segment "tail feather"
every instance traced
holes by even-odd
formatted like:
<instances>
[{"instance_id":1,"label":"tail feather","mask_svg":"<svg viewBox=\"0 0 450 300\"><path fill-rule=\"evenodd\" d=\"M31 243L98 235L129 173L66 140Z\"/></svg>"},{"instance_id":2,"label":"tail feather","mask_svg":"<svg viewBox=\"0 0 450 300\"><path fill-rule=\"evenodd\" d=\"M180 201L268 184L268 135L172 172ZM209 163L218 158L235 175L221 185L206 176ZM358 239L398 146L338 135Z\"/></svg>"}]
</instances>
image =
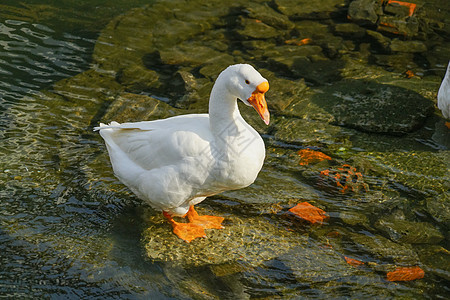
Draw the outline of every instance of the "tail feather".
<instances>
[{"instance_id":1,"label":"tail feather","mask_svg":"<svg viewBox=\"0 0 450 300\"><path fill-rule=\"evenodd\" d=\"M109 122L111 123L107 125L103 123L100 123L99 126L95 127L94 126L94 131L98 131L102 129L112 128L116 128L120 127L120 123L113 121L111 122Z\"/></svg>"}]
</instances>

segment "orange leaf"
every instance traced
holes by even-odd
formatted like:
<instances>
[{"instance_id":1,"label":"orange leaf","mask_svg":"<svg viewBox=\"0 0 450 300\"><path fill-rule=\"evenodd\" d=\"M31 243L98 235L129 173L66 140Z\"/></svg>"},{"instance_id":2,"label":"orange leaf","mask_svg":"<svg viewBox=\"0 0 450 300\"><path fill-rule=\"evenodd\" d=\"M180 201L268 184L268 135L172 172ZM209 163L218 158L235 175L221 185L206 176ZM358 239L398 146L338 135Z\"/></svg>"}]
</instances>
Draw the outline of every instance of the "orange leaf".
<instances>
[{"instance_id":1,"label":"orange leaf","mask_svg":"<svg viewBox=\"0 0 450 300\"><path fill-rule=\"evenodd\" d=\"M412 70L407 70L405 73L407 77L407 78L411 78L415 76L414 72L410 71Z\"/></svg>"},{"instance_id":2,"label":"orange leaf","mask_svg":"<svg viewBox=\"0 0 450 300\"><path fill-rule=\"evenodd\" d=\"M344 256L344 258L348 264L353 265L351 266L356 266L363 265L364 263L364 262L354 259Z\"/></svg>"},{"instance_id":3,"label":"orange leaf","mask_svg":"<svg viewBox=\"0 0 450 300\"><path fill-rule=\"evenodd\" d=\"M325 160L331 160L331 157L319 151L316 151L308 149L302 149L297 152L297 153L301 158L300 166L301 165L307 165L313 162L319 162Z\"/></svg>"},{"instance_id":4,"label":"orange leaf","mask_svg":"<svg viewBox=\"0 0 450 300\"><path fill-rule=\"evenodd\" d=\"M424 278L425 273L421 268L416 266L417 267L397 267L395 271L389 272L387 274L387 280L390 281L410 281L412 280Z\"/></svg>"},{"instance_id":5,"label":"orange leaf","mask_svg":"<svg viewBox=\"0 0 450 300\"><path fill-rule=\"evenodd\" d=\"M311 43L313 41L309 38L305 38L301 40L295 39L286 40L285 43L285 44L301 46L304 45Z\"/></svg>"},{"instance_id":6,"label":"orange leaf","mask_svg":"<svg viewBox=\"0 0 450 300\"><path fill-rule=\"evenodd\" d=\"M322 223L324 219L328 218L325 211L308 203L309 202L304 202L299 204L288 210L293 213L299 217L311 223Z\"/></svg>"},{"instance_id":7,"label":"orange leaf","mask_svg":"<svg viewBox=\"0 0 450 300\"><path fill-rule=\"evenodd\" d=\"M409 16L412 16L415 10L416 6L416 4L407 2L400 1L394 0L390 0L386 3L389 4L393 4L393 3L397 4L401 6L405 6L409 8Z\"/></svg>"}]
</instances>

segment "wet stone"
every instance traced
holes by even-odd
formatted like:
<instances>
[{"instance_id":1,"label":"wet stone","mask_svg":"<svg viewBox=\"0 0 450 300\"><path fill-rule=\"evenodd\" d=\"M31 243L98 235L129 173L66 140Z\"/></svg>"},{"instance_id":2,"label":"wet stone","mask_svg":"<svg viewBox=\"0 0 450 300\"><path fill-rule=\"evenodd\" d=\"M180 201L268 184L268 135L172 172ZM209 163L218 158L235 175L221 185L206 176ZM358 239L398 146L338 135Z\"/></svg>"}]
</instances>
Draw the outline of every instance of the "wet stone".
<instances>
[{"instance_id":1,"label":"wet stone","mask_svg":"<svg viewBox=\"0 0 450 300\"><path fill-rule=\"evenodd\" d=\"M354 23L343 23L339 24L336 24L335 28L335 32L340 35L355 38L360 38L364 36L366 31L365 29L361 27Z\"/></svg>"},{"instance_id":2,"label":"wet stone","mask_svg":"<svg viewBox=\"0 0 450 300\"><path fill-rule=\"evenodd\" d=\"M428 51L426 46L423 42L419 41L404 41L397 39L393 39L390 45L390 50L394 52L403 52L416 53L424 52Z\"/></svg>"},{"instance_id":3,"label":"wet stone","mask_svg":"<svg viewBox=\"0 0 450 300\"><path fill-rule=\"evenodd\" d=\"M448 230L450 230L450 194L447 190L445 192L436 196L428 198L426 201L426 208L428 213L438 222L444 226Z\"/></svg>"},{"instance_id":4,"label":"wet stone","mask_svg":"<svg viewBox=\"0 0 450 300\"><path fill-rule=\"evenodd\" d=\"M391 240L401 243L418 244L436 244L440 242L444 237L432 224L423 222L414 222L403 220L383 218L376 222L375 227L389 236Z\"/></svg>"},{"instance_id":5,"label":"wet stone","mask_svg":"<svg viewBox=\"0 0 450 300\"><path fill-rule=\"evenodd\" d=\"M279 121L275 134L275 139L282 141L289 144L316 146L322 146L336 143L336 141L342 139L339 127L317 121L293 118L286 118Z\"/></svg>"},{"instance_id":6,"label":"wet stone","mask_svg":"<svg viewBox=\"0 0 450 300\"><path fill-rule=\"evenodd\" d=\"M253 19L258 20L268 25L280 30L289 30L294 28L294 23L290 21L288 17L275 11L266 4L259 4L253 3L244 9L248 12L248 16Z\"/></svg>"},{"instance_id":7,"label":"wet stone","mask_svg":"<svg viewBox=\"0 0 450 300\"><path fill-rule=\"evenodd\" d=\"M159 50L160 55L162 63L169 65L193 66L197 66L202 64L215 57L221 56L221 52L214 50L213 48L196 43L184 43L172 47Z\"/></svg>"},{"instance_id":8,"label":"wet stone","mask_svg":"<svg viewBox=\"0 0 450 300\"><path fill-rule=\"evenodd\" d=\"M382 31L398 35L402 35L406 36L411 37L417 36L419 32L419 21L414 17L403 18L399 18L395 16L380 15L379 25L377 29L378 31Z\"/></svg>"},{"instance_id":9,"label":"wet stone","mask_svg":"<svg viewBox=\"0 0 450 300\"><path fill-rule=\"evenodd\" d=\"M381 2L376 0L355 0L350 3L348 10L348 16L350 20L359 24L364 25L375 25L378 20L378 16L382 14Z\"/></svg>"},{"instance_id":10,"label":"wet stone","mask_svg":"<svg viewBox=\"0 0 450 300\"><path fill-rule=\"evenodd\" d=\"M333 249L324 247L311 239L302 239L299 245L277 259L290 268L298 281L307 283L320 282L325 282L329 283L335 281L340 281L349 276L353 276L359 273L359 270L351 267L346 263L342 256Z\"/></svg>"},{"instance_id":11,"label":"wet stone","mask_svg":"<svg viewBox=\"0 0 450 300\"><path fill-rule=\"evenodd\" d=\"M245 18L241 18L240 24L243 28L237 30L237 33L245 39L269 39L274 38L280 36L281 32L259 20Z\"/></svg>"},{"instance_id":12,"label":"wet stone","mask_svg":"<svg viewBox=\"0 0 450 300\"><path fill-rule=\"evenodd\" d=\"M186 112L177 109L157 99L148 96L129 93L121 93L111 104L101 120L102 122L107 123L114 121L121 123L124 122L133 122L165 118L181 114Z\"/></svg>"},{"instance_id":13,"label":"wet stone","mask_svg":"<svg viewBox=\"0 0 450 300\"><path fill-rule=\"evenodd\" d=\"M199 73L204 76L208 78L212 81L215 81L219 74L218 70L223 70L230 65L234 64L235 63L235 59L233 56L226 53L222 53L222 54L211 58L200 68Z\"/></svg>"},{"instance_id":14,"label":"wet stone","mask_svg":"<svg viewBox=\"0 0 450 300\"><path fill-rule=\"evenodd\" d=\"M206 230L207 238L197 239L188 244L180 239L172 233L171 227L163 217L159 215L146 216L146 229L143 234L143 242L148 258L155 261L169 261L179 264L197 266L208 264L221 264L236 261L241 261L252 266L257 266L266 261L282 255L296 244L301 235L287 231L271 223L266 218L259 216L239 216L228 213L225 217L224 229L216 230ZM199 214L214 214L214 212L199 208Z\"/></svg>"},{"instance_id":15,"label":"wet stone","mask_svg":"<svg viewBox=\"0 0 450 300\"><path fill-rule=\"evenodd\" d=\"M372 164L371 172L377 173L379 177L388 178L392 181L398 182L407 187L415 189L424 193L438 193L442 195L450 190L450 180L448 170L448 163L450 160L450 155L449 151L431 152L426 151L422 152L407 152L400 151L396 152L372 152L363 154L365 160ZM445 201L439 199L438 201Z\"/></svg>"},{"instance_id":16,"label":"wet stone","mask_svg":"<svg viewBox=\"0 0 450 300\"><path fill-rule=\"evenodd\" d=\"M418 252L421 262L425 266L424 268L426 273L430 273L434 275L438 276L446 280L450 280L450 252L446 249L440 246L436 245L426 246L417 247Z\"/></svg>"},{"instance_id":17,"label":"wet stone","mask_svg":"<svg viewBox=\"0 0 450 300\"><path fill-rule=\"evenodd\" d=\"M372 55L378 65L387 67L392 69L398 72L405 72L405 70L410 70L415 68L418 66L414 62L414 53L406 53L391 54L387 55L387 54Z\"/></svg>"},{"instance_id":18,"label":"wet stone","mask_svg":"<svg viewBox=\"0 0 450 300\"><path fill-rule=\"evenodd\" d=\"M332 15L334 13L340 12L344 7L347 1L343 0L325 0L317 2L315 1L301 0L301 1L279 0L275 0L274 2L278 10L282 13L286 15L290 18L295 20L300 19L329 19Z\"/></svg>"},{"instance_id":19,"label":"wet stone","mask_svg":"<svg viewBox=\"0 0 450 300\"><path fill-rule=\"evenodd\" d=\"M252 185L245 189L229 191L220 194L229 198L234 199L243 203L262 204L286 203L294 199L316 199L317 195L311 187L297 178L293 177L289 173L283 172L276 168L276 166L266 166L259 174L257 179ZM264 198L260 196L264 194Z\"/></svg>"},{"instance_id":20,"label":"wet stone","mask_svg":"<svg viewBox=\"0 0 450 300\"><path fill-rule=\"evenodd\" d=\"M398 4L398 3L393 2L391 3L387 3L384 8L384 12L388 14L392 14L401 17L405 17L409 16L410 12L410 10L409 6L403 5Z\"/></svg>"},{"instance_id":21,"label":"wet stone","mask_svg":"<svg viewBox=\"0 0 450 300\"><path fill-rule=\"evenodd\" d=\"M129 91L137 93L144 91L159 89L161 86L160 79L160 75L156 71L147 69L142 65L133 64L121 70L117 73L116 80L121 84Z\"/></svg>"},{"instance_id":22,"label":"wet stone","mask_svg":"<svg viewBox=\"0 0 450 300\"><path fill-rule=\"evenodd\" d=\"M419 94L410 90L391 85L361 80L350 80L346 81L342 81L331 86L321 88L322 93L317 93L314 102L332 114L335 118L338 125L350 127L364 131L401 135L419 128L433 111L433 103ZM351 91L348 89L351 85Z\"/></svg>"},{"instance_id":23,"label":"wet stone","mask_svg":"<svg viewBox=\"0 0 450 300\"><path fill-rule=\"evenodd\" d=\"M415 253L410 245L403 244L399 244L391 241L390 240L379 235L372 236L363 234L351 233L350 236L351 239L360 250L369 253L375 259L383 261L392 261L399 264L413 265L418 263L419 259L416 253Z\"/></svg>"},{"instance_id":24,"label":"wet stone","mask_svg":"<svg viewBox=\"0 0 450 300\"><path fill-rule=\"evenodd\" d=\"M340 211L339 214L339 218L345 223L351 226L361 225L367 227L365 228L369 228L369 220L367 216L364 213L356 211Z\"/></svg>"},{"instance_id":25,"label":"wet stone","mask_svg":"<svg viewBox=\"0 0 450 300\"><path fill-rule=\"evenodd\" d=\"M389 47L391 40L387 37L380 33L376 31L370 30L366 30L367 35L372 38L374 42L373 42L377 47L382 49L383 51L387 52L390 50Z\"/></svg>"},{"instance_id":26,"label":"wet stone","mask_svg":"<svg viewBox=\"0 0 450 300\"><path fill-rule=\"evenodd\" d=\"M315 22L311 20L303 20L295 22L295 30L298 35L300 39L306 38L310 38L313 42L314 40L322 38L328 34L329 34L329 26L321 23Z\"/></svg>"}]
</instances>

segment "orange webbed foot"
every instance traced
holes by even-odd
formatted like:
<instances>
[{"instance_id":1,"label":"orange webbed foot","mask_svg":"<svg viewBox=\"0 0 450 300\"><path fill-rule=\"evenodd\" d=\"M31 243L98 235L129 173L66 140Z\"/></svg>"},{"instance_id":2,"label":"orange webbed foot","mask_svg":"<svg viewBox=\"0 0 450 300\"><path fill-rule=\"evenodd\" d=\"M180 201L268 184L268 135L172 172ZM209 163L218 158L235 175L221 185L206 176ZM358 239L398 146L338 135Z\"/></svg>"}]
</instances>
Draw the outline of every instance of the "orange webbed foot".
<instances>
[{"instance_id":1,"label":"orange webbed foot","mask_svg":"<svg viewBox=\"0 0 450 300\"><path fill-rule=\"evenodd\" d=\"M205 215L201 216L195 211L194 206L190 206L190 208L187 214L187 216L190 222L190 224L194 224L200 226L205 229L223 229L222 223L224 219L223 217Z\"/></svg>"},{"instance_id":2,"label":"orange webbed foot","mask_svg":"<svg viewBox=\"0 0 450 300\"><path fill-rule=\"evenodd\" d=\"M164 215L172 225L174 234L186 242L189 243L193 240L197 238L202 238L206 237L206 234L202 226L192 223L181 223L174 221L172 217L166 212L163 212Z\"/></svg>"}]
</instances>

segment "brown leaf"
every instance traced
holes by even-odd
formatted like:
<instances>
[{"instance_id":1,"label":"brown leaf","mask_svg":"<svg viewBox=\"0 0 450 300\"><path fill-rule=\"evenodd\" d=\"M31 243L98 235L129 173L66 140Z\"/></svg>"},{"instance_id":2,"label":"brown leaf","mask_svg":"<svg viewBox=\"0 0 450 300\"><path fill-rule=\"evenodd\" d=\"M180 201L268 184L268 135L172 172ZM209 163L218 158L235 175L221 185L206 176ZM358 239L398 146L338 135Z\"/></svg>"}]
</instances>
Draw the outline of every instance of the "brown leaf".
<instances>
[{"instance_id":1,"label":"brown leaf","mask_svg":"<svg viewBox=\"0 0 450 300\"><path fill-rule=\"evenodd\" d=\"M307 165L314 162L319 162L325 160L331 160L331 157L319 151L317 151L309 149L302 149L297 152L297 153L301 158L300 166L301 165Z\"/></svg>"},{"instance_id":2,"label":"brown leaf","mask_svg":"<svg viewBox=\"0 0 450 300\"><path fill-rule=\"evenodd\" d=\"M389 272L387 274L387 280L390 281L410 281L412 280L424 278L425 273L420 267L416 266L414 267L397 267L395 271Z\"/></svg>"},{"instance_id":3,"label":"brown leaf","mask_svg":"<svg viewBox=\"0 0 450 300\"><path fill-rule=\"evenodd\" d=\"M292 208L288 210L293 213L299 217L313 224L316 223L323 223L323 220L327 218L326 212L319 208L312 205L307 202L302 202Z\"/></svg>"},{"instance_id":4,"label":"brown leaf","mask_svg":"<svg viewBox=\"0 0 450 300\"><path fill-rule=\"evenodd\" d=\"M364 262L354 259L344 256L344 258L348 264L349 264L356 267L357 266L363 265L364 263Z\"/></svg>"}]
</instances>

